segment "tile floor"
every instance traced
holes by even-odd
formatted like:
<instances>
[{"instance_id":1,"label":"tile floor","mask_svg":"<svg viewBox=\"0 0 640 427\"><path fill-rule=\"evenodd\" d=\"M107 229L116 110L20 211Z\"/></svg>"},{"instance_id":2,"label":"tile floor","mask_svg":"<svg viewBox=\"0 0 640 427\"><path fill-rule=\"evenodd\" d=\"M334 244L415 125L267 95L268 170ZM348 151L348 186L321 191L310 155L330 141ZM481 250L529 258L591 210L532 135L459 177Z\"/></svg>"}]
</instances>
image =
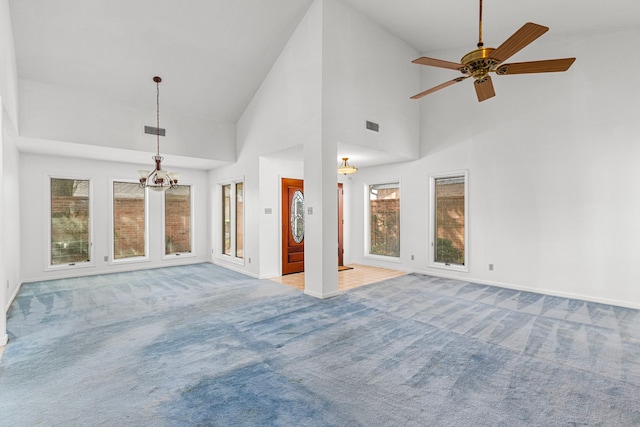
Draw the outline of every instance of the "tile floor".
<instances>
[{"instance_id":1,"label":"tile floor","mask_svg":"<svg viewBox=\"0 0 640 427\"><path fill-rule=\"evenodd\" d=\"M350 264L346 266L353 269L338 272L338 287L339 291L343 291L361 286L404 275L405 272L394 270L367 266L356 264ZM291 286L304 291L304 273L296 273L270 279L271 280Z\"/></svg>"}]
</instances>

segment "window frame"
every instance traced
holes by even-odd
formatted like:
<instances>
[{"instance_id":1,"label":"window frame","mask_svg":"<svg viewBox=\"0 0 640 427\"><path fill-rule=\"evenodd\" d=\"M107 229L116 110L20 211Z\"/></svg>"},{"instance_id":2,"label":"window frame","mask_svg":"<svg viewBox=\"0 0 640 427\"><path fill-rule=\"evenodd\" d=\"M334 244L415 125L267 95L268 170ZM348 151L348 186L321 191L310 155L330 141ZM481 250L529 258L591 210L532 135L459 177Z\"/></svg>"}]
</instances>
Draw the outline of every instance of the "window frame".
<instances>
[{"instance_id":1,"label":"window frame","mask_svg":"<svg viewBox=\"0 0 640 427\"><path fill-rule=\"evenodd\" d=\"M221 203L220 208L216 210L220 216L215 228L218 232L213 241L217 242L215 246L216 258L240 265L245 265L246 238L246 227L243 226L246 224L246 183L243 175L243 177L218 182L216 185L216 195L215 199ZM243 257L237 257L237 200L237 184L243 184L243 209L242 213L243 233ZM230 254L224 254L224 235L225 231L224 224L225 216L224 207L224 187L228 185L230 188L230 222L231 220L230 235L231 240L230 249Z\"/></svg>"},{"instance_id":2,"label":"window frame","mask_svg":"<svg viewBox=\"0 0 640 427\"><path fill-rule=\"evenodd\" d=\"M433 174L429 175L429 225L428 229L429 255L428 266L430 267L462 272L469 272L469 215L468 216L469 208L469 174L467 169L443 173ZM437 228L436 225L436 180L446 178L453 178L457 177L464 177L464 265L435 262L435 244Z\"/></svg>"},{"instance_id":3,"label":"window frame","mask_svg":"<svg viewBox=\"0 0 640 427\"><path fill-rule=\"evenodd\" d=\"M245 187L244 181L238 181L233 184L234 192L234 201L233 205L235 210L233 219L234 218L235 223L234 226L234 246L233 251L235 259L244 259L245 227L244 215ZM241 218L242 228L242 256L238 256L238 243L239 239L238 230L238 219ZM238 186L240 183L242 186L242 211L240 217L238 214Z\"/></svg>"},{"instance_id":4,"label":"window frame","mask_svg":"<svg viewBox=\"0 0 640 427\"><path fill-rule=\"evenodd\" d=\"M391 179L387 180L377 181L373 183L364 183L364 258L390 262L401 263L402 249L401 250L402 240L402 210L402 184L400 179ZM400 212L399 216L400 222L400 233L399 231L400 241L399 256L390 256L370 253L371 244L370 213L370 187L377 185L388 185L391 184L397 184L400 195Z\"/></svg>"},{"instance_id":5,"label":"window frame","mask_svg":"<svg viewBox=\"0 0 640 427\"><path fill-rule=\"evenodd\" d=\"M144 238L145 244L144 243L145 256L130 257L119 259L115 259L115 230L114 183L127 183L139 185L139 181L136 180L111 178L109 188L110 214L110 257L109 264L121 264L141 262L146 262L150 261L149 248L149 188L144 188Z\"/></svg>"},{"instance_id":6,"label":"window frame","mask_svg":"<svg viewBox=\"0 0 640 427\"><path fill-rule=\"evenodd\" d=\"M191 251L187 252L178 252L167 254L166 251L166 204L165 200L167 191L172 191L170 188L162 192L161 203L161 227L162 231L161 252L161 260L174 260L177 258L196 257L195 244L195 237L196 233L195 226L195 185L190 183L181 183L177 186L184 187L190 187L190 245Z\"/></svg>"},{"instance_id":7,"label":"window frame","mask_svg":"<svg viewBox=\"0 0 640 427\"><path fill-rule=\"evenodd\" d=\"M94 234L93 226L94 224L94 206L93 177L84 175L72 175L48 173L45 176L45 183L44 188L46 188L45 201L45 216L48 220L46 226L47 230L45 237L46 241L44 246L47 250L45 254L45 271L71 270L80 268L95 267ZM88 232L89 236L88 243L89 249L88 253L89 257L89 261L78 262L62 264L52 264L52 239L51 184L52 179L69 180L88 181L89 202L88 211L89 216L88 221Z\"/></svg>"}]
</instances>

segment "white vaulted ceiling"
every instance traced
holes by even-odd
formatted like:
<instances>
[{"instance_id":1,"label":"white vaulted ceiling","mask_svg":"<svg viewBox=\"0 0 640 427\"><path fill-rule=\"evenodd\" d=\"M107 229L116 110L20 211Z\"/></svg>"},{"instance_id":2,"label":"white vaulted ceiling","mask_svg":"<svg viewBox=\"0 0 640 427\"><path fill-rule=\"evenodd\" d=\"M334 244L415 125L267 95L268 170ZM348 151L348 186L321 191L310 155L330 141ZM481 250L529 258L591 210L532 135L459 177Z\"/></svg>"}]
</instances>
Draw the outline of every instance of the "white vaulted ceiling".
<instances>
[{"instance_id":1,"label":"white vaulted ceiling","mask_svg":"<svg viewBox=\"0 0 640 427\"><path fill-rule=\"evenodd\" d=\"M306 0L10 0L10 5L19 78L95 94L137 108L148 108L152 75L161 75L165 83L162 88L163 105L184 114L227 123L236 123L312 2ZM426 53L455 48L462 54L474 49L478 36L478 0L342 0L421 52ZM496 47L528 20L550 27L555 36L601 31L607 29L640 25L640 2L635 0L590 1L580 0L540 0L534 1L484 0L484 39L486 45ZM460 58L446 57L441 59L455 61Z\"/></svg>"}]
</instances>

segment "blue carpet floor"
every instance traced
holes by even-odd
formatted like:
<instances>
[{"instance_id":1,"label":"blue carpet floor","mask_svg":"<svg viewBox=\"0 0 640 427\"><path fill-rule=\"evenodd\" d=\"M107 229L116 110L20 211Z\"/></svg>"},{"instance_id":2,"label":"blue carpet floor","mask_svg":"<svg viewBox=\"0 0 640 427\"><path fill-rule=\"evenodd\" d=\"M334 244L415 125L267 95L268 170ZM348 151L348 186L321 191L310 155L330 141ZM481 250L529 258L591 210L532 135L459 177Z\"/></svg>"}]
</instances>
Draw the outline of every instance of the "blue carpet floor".
<instances>
[{"instance_id":1,"label":"blue carpet floor","mask_svg":"<svg viewBox=\"0 0 640 427\"><path fill-rule=\"evenodd\" d=\"M413 274L348 291L336 298L322 301L275 282L257 280L208 264L24 284L8 315L9 342L0 364L0 424L15 426L193 426L627 426L640 425L640 311Z\"/></svg>"}]
</instances>

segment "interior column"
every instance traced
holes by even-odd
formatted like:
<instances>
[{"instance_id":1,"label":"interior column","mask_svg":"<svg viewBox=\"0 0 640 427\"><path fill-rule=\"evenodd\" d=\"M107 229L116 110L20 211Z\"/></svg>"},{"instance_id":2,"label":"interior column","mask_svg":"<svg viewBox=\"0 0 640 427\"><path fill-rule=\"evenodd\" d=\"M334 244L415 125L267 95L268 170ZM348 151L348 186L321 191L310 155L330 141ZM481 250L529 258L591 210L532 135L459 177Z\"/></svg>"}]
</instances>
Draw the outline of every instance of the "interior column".
<instances>
[{"instance_id":1,"label":"interior column","mask_svg":"<svg viewBox=\"0 0 640 427\"><path fill-rule=\"evenodd\" d=\"M327 298L339 295L338 287L337 254L338 231L336 190L337 186L337 145L335 140L320 137L316 139L310 139L304 146L305 233L305 294L320 298Z\"/></svg>"}]
</instances>

